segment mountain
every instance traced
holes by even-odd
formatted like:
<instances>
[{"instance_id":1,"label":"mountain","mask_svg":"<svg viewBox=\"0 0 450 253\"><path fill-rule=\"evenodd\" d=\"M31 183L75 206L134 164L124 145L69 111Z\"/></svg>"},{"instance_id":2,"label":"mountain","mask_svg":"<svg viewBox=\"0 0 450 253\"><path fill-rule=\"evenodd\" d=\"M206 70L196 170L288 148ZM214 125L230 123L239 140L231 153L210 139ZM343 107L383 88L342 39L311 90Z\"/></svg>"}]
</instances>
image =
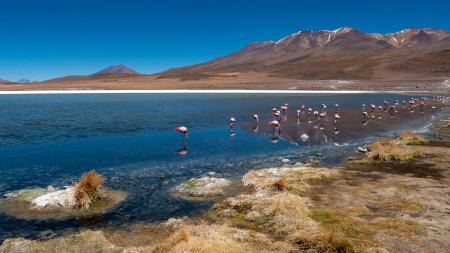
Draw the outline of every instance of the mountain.
<instances>
[{"instance_id":1,"label":"mountain","mask_svg":"<svg viewBox=\"0 0 450 253\"><path fill-rule=\"evenodd\" d=\"M353 28L343 27L335 30L300 31L289 35L277 41L267 41L249 44L236 52L201 64L169 70L159 74L159 78L178 78L184 80L204 79L231 72L260 72L271 76L304 79L387 79L418 78L442 76L450 76L450 32L443 30L426 28L422 29L414 28L388 34L369 34L361 32Z\"/></svg>"},{"instance_id":2,"label":"mountain","mask_svg":"<svg viewBox=\"0 0 450 253\"><path fill-rule=\"evenodd\" d=\"M48 80L45 82L57 82L64 81L85 80L95 78L95 79L99 78L120 77L125 77L141 75L141 74L135 71L134 70L123 65L118 65L114 66L110 66L106 68L92 74L86 75L73 75L65 76Z\"/></svg>"},{"instance_id":3,"label":"mountain","mask_svg":"<svg viewBox=\"0 0 450 253\"><path fill-rule=\"evenodd\" d=\"M23 78L18 80L17 79L16 83L25 84L32 83L36 81L32 81L28 79Z\"/></svg>"},{"instance_id":4,"label":"mountain","mask_svg":"<svg viewBox=\"0 0 450 253\"><path fill-rule=\"evenodd\" d=\"M110 66L100 71L90 75L91 76L96 76L115 75L139 75L139 73L123 65L118 65L114 66Z\"/></svg>"},{"instance_id":5,"label":"mountain","mask_svg":"<svg viewBox=\"0 0 450 253\"><path fill-rule=\"evenodd\" d=\"M14 82L12 82L7 80L1 79L0 80L0 84L10 84Z\"/></svg>"}]
</instances>

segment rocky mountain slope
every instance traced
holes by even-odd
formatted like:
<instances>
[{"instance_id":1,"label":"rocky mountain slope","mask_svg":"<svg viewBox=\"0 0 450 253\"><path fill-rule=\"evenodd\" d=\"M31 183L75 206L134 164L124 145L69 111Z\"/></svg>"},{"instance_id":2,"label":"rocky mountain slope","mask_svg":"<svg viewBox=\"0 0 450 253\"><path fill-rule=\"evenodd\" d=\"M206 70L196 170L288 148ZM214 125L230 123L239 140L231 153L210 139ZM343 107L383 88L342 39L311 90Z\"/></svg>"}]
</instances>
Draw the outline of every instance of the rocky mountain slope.
<instances>
[{"instance_id":1,"label":"rocky mountain slope","mask_svg":"<svg viewBox=\"0 0 450 253\"><path fill-rule=\"evenodd\" d=\"M405 29L395 33L385 34L367 34L352 28L344 27L332 31L326 30L296 32L277 41L267 41L249 44L237 52L201 64L169 70L160 74L159 78L179 78L183 80L193 80L206 78L233 72L261 72L271 76L304 79L395 79L424 78L450 76L450 34L447 30L428 29Z\"/></svg>"}]
</instances>

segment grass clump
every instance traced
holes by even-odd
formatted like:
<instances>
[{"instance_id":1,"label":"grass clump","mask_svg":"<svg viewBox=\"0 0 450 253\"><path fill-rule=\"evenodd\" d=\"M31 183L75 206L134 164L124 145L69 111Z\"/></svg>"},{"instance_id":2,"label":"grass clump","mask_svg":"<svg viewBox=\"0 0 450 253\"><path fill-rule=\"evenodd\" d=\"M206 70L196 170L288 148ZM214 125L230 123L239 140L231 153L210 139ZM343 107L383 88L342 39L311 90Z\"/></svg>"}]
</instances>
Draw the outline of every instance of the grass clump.
<instances>
[{"instance_id":1,"label":"grass clump","mask_svg":"<svg viewBox=\"0 0 450 253\"><path fill-rule=\"evenodd\" d=\"M288 182L286 178L287 177L281 177L279 178L274 182L272 186L273 188L273 190L278 191L283 191L286 187Z\"/></svg>"},{"instance_id":2,"label":"grass clump","mask_svg":"<svg viewBox=\"0 0 450 253\"><path fill-rule=\"evenodd\" d=\"M381 140L373 143L369 145L370 151L367 156L373 160L380 161L398 161L407 160L418 157L422 154L419 151L410 149L405 147L403 147L399 144L389 140Z\"/></svg>"},{"instance_id":3,"label":"grass clump","mask_svg":"<svg viewBox=\"0 0 450 253\"><path fill-rule=\"evenodd\" d=\"M100 175L94 170L88 172L83 174L79 181L75 186L75 193L76 207L86 210L95 202L101 198L101 194L100 190L102 185L104 181L104 177Z\"/></svg>"},{"instance_id":4,"label":"grass clump","mask_svg":"<svg viewBox=\"0 0 450 253\"><path fill-rule=\"evenodd\" d=\"M420 212L424 210L425 208L422 204L404 199L398 198L391 198L393 199L388 199L384 201L384 206L389 209L391 210L415 214Z\"/></svg>"},{"instance_id":5,"label":"grass clump","mask_svg":"<svg viewBox=\"0 0 450 253\"><path fill-rule=\"evenodd\" d=\"M400 133L399 137L399 141L408 145L427 145L428 143L428 142L423 136L416 134L414 134L411 130L407 130Z\"/></svg>"},{"instance_id":6,"label":"grass clump","mask_svg":"<svg viewBox=\"0 0 450 253\"><path fill-rule=\"evenodd\" d=\"M302 231L296 232L296 242L300 247L302 249L308 252L362 252L366 247L364 242L359 238L361 233L350 225L345 222L338 216L327 211L319 210L312 210L309 216L315 221L319 223L321 227L311 233L305 233Z\"/></svg>"},{"instance_id":7,"label":"grass clump","mask_svg":"<svg viewBox=\"0 0 450 253\"><path fill-rule=\"evenodd\" d=\"M168 239L161 242L155 246L153 252L157 253L168 252L191 252L208 253L219 252L223 253L266 252L291 252L294 248L287 243L277 242L260 233L252 231L233 228L227 225L203 224L198 225L185 225L171 235Z\"/></svg>"}]
</instances>

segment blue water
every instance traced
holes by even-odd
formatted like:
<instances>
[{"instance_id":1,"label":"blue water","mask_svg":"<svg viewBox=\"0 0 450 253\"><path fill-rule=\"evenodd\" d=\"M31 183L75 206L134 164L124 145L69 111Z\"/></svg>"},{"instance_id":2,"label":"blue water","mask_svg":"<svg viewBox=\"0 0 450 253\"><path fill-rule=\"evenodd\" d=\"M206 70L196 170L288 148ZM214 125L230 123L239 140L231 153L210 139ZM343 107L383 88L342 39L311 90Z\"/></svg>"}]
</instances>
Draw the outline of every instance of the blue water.
<instances>
[{"instance_id":1,"label":"blue water","mask_svg":"<svg viewBox=\"0 0 450 253\"><path fill-rule=\"evenodd\" d=\"M335 163L353 151L357 145L374 137L392 134L406 127L419 127L425 124L430 114L411 116L405 113L395 118L378 121L370 120L366 127L360 124L360 104L380 104L385 100L408 100L410 96L391 94L332 95L240 94L85 94L41 95L0 95L0 194L23 188L45 187L52 185L59 187L72 184L83 172L94 169L108 178L106 187L128 192L128 199L104 216L80 220L74 218L63 221L45 221L21 220L0 214L0 240L12 236L37 237L41 231L49 229L56 231L86 227L114 226L139 221L151 222L184 215L194 215L207 209L212 203L182 200L167 193L176 184L212 170L228 178L241 175L250 169L281 165L281 158L289 158L292 163L303 161L319 152L324 154L324 162ZM294 113L300 103L319 111L321 103L327 104L329 117L323 130L316 129L303 117L298 124ZM283 123L282 133L276 144L267 123L272 119L271 108L277 107L288 102L292 108ZM340 133L334 134L331 117L335 102L340 104L341 118ZM180 125L185 125L190 128L187 142L172 129ZM233 115L237 120L234 136L230 135L228 120ZM259 113L261 122L257 133L252 116ZM301 132L312 136L308 142L302 143L299 139ZM181 156L179 150L184 150L188 153Z\"/></svg>"}]
</instances>

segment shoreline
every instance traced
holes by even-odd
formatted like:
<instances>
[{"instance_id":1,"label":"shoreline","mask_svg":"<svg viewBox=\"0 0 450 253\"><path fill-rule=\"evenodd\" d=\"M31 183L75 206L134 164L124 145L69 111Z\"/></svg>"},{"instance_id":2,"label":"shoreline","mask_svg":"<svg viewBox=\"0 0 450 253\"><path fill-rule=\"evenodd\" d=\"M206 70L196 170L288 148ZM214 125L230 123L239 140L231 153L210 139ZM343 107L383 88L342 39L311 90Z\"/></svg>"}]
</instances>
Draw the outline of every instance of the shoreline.
<instances>
[{"instance_id":1,"label":"shoreline","mask_svg":"<svg viewBox=\"0 0 450 253\"><path fill-rule=\"evenodd\" d=\"M419 94L440 94L440 92L432 91L398 91L394 90L388 91L358 90L263 90L241 89L207 90L183 89L171 89L167 90L33 90L11 91L0 91L0 95L16 95L39 94L400 94L406 94L410 93Z\"/></svg>"},{"instance_id":2,"label":"shoreline","mask_svg":"<svg viewBox=\"0 0 450 253\"><path fill-rule=\"evenodd\" d=\"M422 252L433 249L437 252L444 252L449 242L445 228L448 224L445 213L448 204L444 202L446 196L438 193L448 189L449 170L445 166L450 149L431 143L423 145L400 145L403 152L420 151L420 157L396 161L371 161L365 156L353 157L345 163L335 166L309 165L305 164L263 168L249 172L240 180L246 189L214 203L210 210L199 217L175 217L159 223L141 223L125 225L121 227L91 230L87 229L60 235L53 233L46 239L36 240L12 237L0 244L0 252L29 252L35 249L48 250L55 248L89 252L93 248L108 252L180 252L202 250L234 248L233 252L290 252L304 250L315 250L323 252L365 252Z\"/></svg>"}]
</instances>

